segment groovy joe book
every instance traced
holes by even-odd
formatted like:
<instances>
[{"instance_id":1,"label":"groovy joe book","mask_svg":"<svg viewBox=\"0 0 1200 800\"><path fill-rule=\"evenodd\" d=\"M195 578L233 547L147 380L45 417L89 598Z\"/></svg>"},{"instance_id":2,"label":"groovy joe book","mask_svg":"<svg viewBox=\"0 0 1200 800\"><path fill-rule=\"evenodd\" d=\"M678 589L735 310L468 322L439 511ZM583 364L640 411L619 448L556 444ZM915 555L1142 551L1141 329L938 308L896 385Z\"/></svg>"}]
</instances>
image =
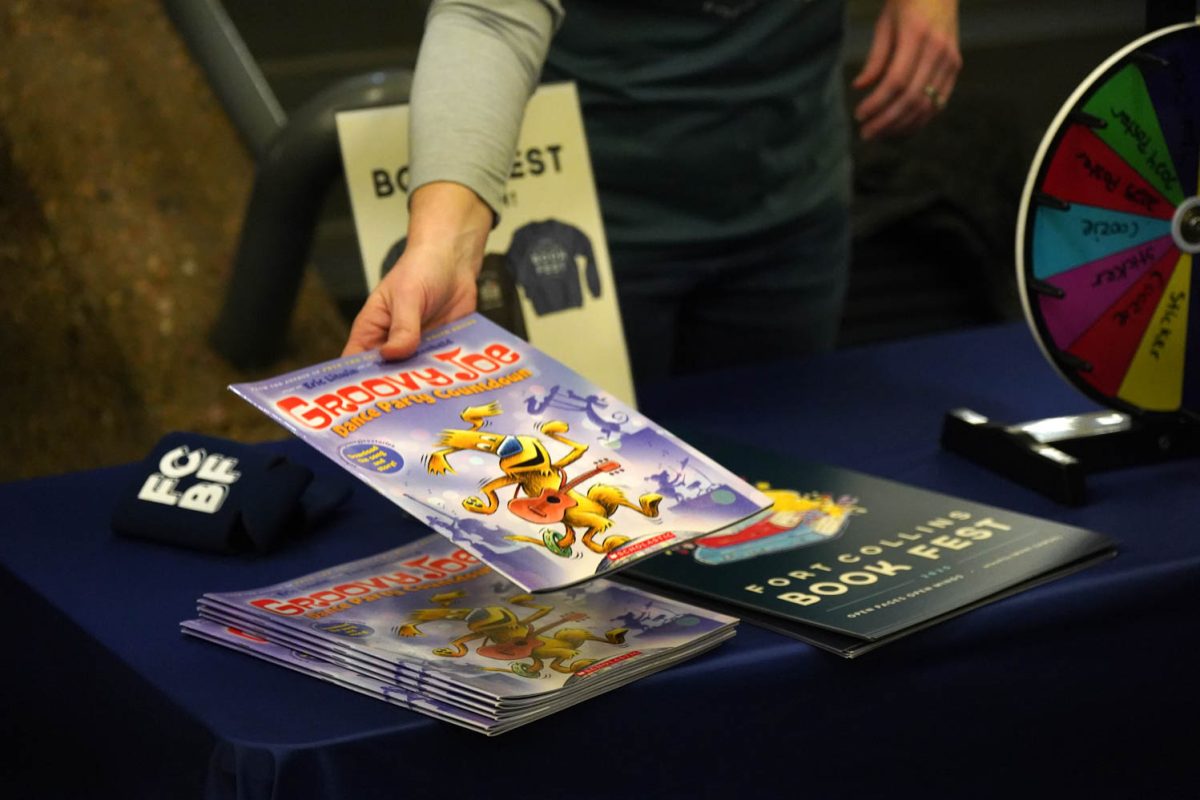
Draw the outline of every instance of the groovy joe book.
<instances>
[{"instance_id":1,"label":"groovy joe book","mask_svg":"<svg viewBox=\"0 0 1200 800\"><path fill-rule=\"evenodd\" d=\"M528 594L443 536L433 534L389 551L268 586L245 590L207 593L197 601L201 619L182 622L185 633L488 735L500 733L693 657L735 635L736 619L601 578L556 592Z\"/></svg>"},{"instance_id":2,"label":"groovy joe book","mask_svg":"<svg viewBox=\"0 0 1200 800\"><path fill-rule=\"evenodd\" d=\"M736 530L766 514L772 502L754 487L574 372L477 313L426 334L416 354L406 361L384 362L375 350L256 382L229 387L370 486L528 591L551 591L615 570L696 536Z\"/></svg>"},{"instance_id":3,"label":"groovy joe book","mask_svg":"<svg viewBox=\"0 0 1200 800\"><path fill-rule=\"evenodd\" d=\"M848 658L950 617L1093 564L1115 553L1115 543L1106 535L833 466L794 461L739 445L716 445L711 452L748 462L775 502L772 515L740 530L695 538L621 575L640 583L793 636Z\"/></svg>"}]
</instances>

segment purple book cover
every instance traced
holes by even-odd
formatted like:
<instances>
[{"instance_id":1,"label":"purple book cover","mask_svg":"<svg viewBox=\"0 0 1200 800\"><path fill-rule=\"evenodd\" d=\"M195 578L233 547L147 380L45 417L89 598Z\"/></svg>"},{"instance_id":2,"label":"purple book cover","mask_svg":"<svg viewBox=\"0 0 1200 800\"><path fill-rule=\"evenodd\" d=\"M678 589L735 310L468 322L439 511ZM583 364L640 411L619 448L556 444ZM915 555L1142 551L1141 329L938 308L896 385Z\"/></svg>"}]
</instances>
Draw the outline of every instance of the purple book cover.
<instances>
[{"instance_id":1,"label":"purple book cover","mask_svg":"<svg viewBox=\"0 0 1200 800\"><path fill-rule=\"evenodd\" d=\"M737 529L766 514L772 502L758 490L573 371L477 314L427 334L415 356L402 362L383 362L377 350L342 358L266 380L232 385L231 389L420 520L530 592L554 590L603 574L698 536Z\"/></svg>"}]
</instances>

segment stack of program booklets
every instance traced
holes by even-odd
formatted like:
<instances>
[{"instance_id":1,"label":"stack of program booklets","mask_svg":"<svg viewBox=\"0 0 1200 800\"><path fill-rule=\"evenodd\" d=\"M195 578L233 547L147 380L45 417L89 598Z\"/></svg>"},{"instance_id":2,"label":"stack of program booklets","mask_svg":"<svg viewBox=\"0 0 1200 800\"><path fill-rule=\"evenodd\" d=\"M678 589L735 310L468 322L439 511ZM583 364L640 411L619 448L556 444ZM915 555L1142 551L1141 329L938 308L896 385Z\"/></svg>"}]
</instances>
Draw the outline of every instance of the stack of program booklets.
<instances>
[{"instance_id":1,"label":"stack of program booklets","mask_svg":"<svg viewBox=\"0 0 1200 800\"><path fill-rule=\"evenodd\" d=\"M200 618L182 622L183 632L326 681L490 736L502 733L695 656L734 635L737 619L601 578L554 592L532 595L441 535L432 535L405 546L285 582L252 590L205 594L198 602Z\"/></svg>"}]
</instances>

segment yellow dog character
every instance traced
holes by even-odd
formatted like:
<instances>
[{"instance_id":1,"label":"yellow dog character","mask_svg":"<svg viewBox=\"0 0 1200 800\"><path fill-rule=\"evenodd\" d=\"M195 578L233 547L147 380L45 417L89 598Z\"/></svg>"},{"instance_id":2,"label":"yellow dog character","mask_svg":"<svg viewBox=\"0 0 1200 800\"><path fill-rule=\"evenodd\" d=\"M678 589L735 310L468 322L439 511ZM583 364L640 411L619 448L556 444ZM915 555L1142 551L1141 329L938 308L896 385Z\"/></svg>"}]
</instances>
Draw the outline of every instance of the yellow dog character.
<instances>
[{"instance_id":1,"label":"yellow dog character","mask_svg":"<svg viewBox=\"0 0 1200 800\"><path fill-rule=\"evenodd\" d=\"M441 432L439 449L430 454L426 467L431 474L441 475L455 472L447 459L453 454L464 451L486 452L496 456L502 474L482 485L479 496L470 496L463 500L462 506L473 513L493 514L499 506L498 489L516 485L517 493L531 499L559 493L568 482L564 467L576 462L589 448L564 436L570 426L562 420L548 420L539 426L540 433L570 449L558 460L552 458L545 444L537 436L522 434L495 434L481 430L487 419L502 413L498 403L467 407L459 417L472 426L467 429L446 429ZM648 517L657 517L661 495L649 493L640 496L638 506L630 502L618 487L594 483L585 494L568 488L560 493L569 500L561 517L564 533L545 528L541 539L516 535L505 537L511 540L540 544L557 555L569 556L578 529L584 530L579 540L594 553L606 553L628 542L630 538L613 534L596 543L595 537L613 526L612 516L619 507L628 507Z\"/></svg>"}]
</instances>

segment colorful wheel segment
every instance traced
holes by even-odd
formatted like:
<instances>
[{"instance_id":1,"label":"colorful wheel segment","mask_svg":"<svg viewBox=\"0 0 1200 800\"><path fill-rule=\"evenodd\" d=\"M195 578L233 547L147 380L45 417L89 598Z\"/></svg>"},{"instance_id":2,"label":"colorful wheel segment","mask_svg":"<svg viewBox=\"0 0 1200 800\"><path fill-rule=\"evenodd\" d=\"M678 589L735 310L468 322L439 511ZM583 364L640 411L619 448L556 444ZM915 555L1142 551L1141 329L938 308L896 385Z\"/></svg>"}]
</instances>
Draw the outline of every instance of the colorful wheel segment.
<instances>
[{"instance_id":1,"label":"colorful wheel segment","mask_svg":"<svg viewBox=\"0 0 1200 800\"><path fill-rule=\"evenodd\" d=\"M1027 180L1017 234L1018 276L1027 319L1045 354L1067 380L1100 403L1125 412L1200 416L1200 315L1189 331L1189 321L1200 309L1191 292L1192 264L1200 243L1200 25L1185 24L1150 33L1114 54L1080 85L1060 111L1041 144Z\"/></svg>"}]
</instances>

